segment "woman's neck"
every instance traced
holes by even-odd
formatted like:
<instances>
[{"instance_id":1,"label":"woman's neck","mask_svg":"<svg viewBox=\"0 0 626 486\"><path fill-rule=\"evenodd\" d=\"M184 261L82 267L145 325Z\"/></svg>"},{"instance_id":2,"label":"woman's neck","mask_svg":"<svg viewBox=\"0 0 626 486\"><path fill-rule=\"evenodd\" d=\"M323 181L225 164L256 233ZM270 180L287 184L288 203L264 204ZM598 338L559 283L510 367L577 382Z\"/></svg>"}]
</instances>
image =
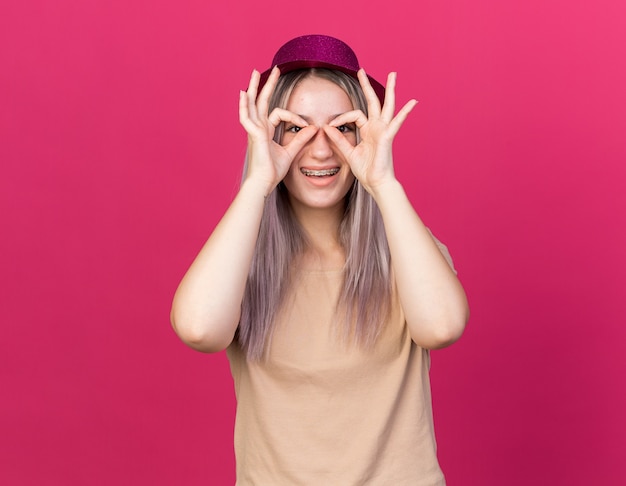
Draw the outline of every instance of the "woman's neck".
<instances>
[{"instance_id":1,"label":"woman's neck","mask_svg":"<svg viewBox=\"0 0 626 486\"><path fill-rule=\"evenodd\" d=\"M301 264L306 268L324 270L342 268L345 262L345 252L339 240L339 232L343 210L341 207L330 209L324 209L308 208L304 210L296 211L296 216L307 237L308 246L302 258Z\"/></svg>"}]
</instances>

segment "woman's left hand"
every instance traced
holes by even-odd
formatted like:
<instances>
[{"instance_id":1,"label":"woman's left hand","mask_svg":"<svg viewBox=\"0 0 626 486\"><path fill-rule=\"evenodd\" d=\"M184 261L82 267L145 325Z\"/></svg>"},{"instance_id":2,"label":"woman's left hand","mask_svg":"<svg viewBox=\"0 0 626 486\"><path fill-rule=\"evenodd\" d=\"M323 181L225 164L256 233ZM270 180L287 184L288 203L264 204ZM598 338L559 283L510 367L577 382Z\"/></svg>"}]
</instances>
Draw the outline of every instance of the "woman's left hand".
<instances>
[{"instance_id":1,"label":"woman's left hand","mask_svg":"<svg viewBox=\"0 0 626 486\"><path fill-rule=\"evenodd\" d=\"M354 110L340 115L323 128L326 133L346 159L354 175L369 193L374 195L379 187L388 182L396 180L393 167L392 146L394 138L408 115L418 102L413 99L407 102L395 116L395 95L396 73L389 73L387 80L385 98L382 106L363 69L358 72L358 78L365 95L368 107L368 117L360 110ZM354 123L359 130L360 140L356 145L352 145L336 127Z\"/></svg>"}]
</instances>

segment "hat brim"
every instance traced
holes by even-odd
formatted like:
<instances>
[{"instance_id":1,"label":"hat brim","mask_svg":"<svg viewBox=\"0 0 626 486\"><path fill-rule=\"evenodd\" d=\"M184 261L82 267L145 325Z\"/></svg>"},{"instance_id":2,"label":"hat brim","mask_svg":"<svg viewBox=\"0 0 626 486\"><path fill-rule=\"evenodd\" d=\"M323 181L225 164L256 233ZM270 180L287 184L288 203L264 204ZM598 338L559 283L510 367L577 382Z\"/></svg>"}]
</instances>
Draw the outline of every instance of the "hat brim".
<instances>
[{"instance_id":1,"label":"hat brim","mask_svg":"<svg viewBox=\"0 0 626 486\"><path fill-rule=\"evenodd\" d=\"M318 61L304 60L297 60L277 65L282 75L295 70L315 68L321 68L340 71L358 80L357 76L357 72L338 65ZM381 104L384 104L385 92L385 87L368 74L367 76ZM261 73L258 91L260 92L267 81L272 70L271 68Z\"/></svg>"}]
</instances>

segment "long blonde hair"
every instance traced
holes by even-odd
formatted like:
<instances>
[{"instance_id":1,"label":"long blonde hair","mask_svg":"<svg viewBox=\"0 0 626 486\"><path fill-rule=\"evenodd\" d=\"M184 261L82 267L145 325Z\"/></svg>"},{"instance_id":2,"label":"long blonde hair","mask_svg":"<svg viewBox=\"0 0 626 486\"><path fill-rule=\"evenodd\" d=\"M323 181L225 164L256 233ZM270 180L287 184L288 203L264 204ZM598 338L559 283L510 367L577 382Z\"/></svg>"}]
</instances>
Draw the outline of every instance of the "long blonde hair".
<instances>
[{"instance_id":1,"label":"long blonde hair","mask_svg":"<svg viewBox=\"0 0 626 486\"><path fill-rule=\"evenodd\" d=\"M340 227L339 240L345 251L344 281L335 312L343 324L340 335L344 340L350 340L359 345L368 346L374 343L390 311L391 293L390 256L381 216L375 201L356 179L346 197L346 207ZM255 250L242 303L241 316L236 338L249 359L259 359L263 357L271 338L275 319L290 283L290 264L307 248L307 239L292 211L286 187L281 182L266 200ZM280 77L270 101L270 111L276 107L285 107L294 88L304 78L317 77L329 80L341 87L349 95L355 109L359 109L367 114L367 105L361 87L355 79L339 71L315 68L290 72ZM282 139L283 131L282 123L276 130L274 140L278 142ZM244 179L247 168L247 160L244 169Z\"/></svg>"}]
</instances>

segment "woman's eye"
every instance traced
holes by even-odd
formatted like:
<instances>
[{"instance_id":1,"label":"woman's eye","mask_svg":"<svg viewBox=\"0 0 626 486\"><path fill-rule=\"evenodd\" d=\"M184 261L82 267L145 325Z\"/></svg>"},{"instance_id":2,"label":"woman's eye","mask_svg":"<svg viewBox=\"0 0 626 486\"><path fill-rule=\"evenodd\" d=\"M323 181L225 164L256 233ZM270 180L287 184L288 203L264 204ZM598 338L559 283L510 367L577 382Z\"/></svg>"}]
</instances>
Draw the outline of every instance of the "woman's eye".
<instances>
[{"instance_id":1,"label":"woman's eye","mask_svg":"<svg viewBox=\"0 0 626 486\"><path fill-rule=\"evenodd\" d=\"M286 128L286 132L296 133L300 131L301 129L302 128L294 125L293 125Z\"/></svg>"},{"instance_id":2,"label":"woman's eye","mask_svg":"<svg viewBox=\"0 0 626 486\"><path fill-rule=\"evenodd\" d=\"M342 133L346 133L350 131L352 131L352 126L348 125L341 125L336 128Z\"/></svg>"}]
</instances>

